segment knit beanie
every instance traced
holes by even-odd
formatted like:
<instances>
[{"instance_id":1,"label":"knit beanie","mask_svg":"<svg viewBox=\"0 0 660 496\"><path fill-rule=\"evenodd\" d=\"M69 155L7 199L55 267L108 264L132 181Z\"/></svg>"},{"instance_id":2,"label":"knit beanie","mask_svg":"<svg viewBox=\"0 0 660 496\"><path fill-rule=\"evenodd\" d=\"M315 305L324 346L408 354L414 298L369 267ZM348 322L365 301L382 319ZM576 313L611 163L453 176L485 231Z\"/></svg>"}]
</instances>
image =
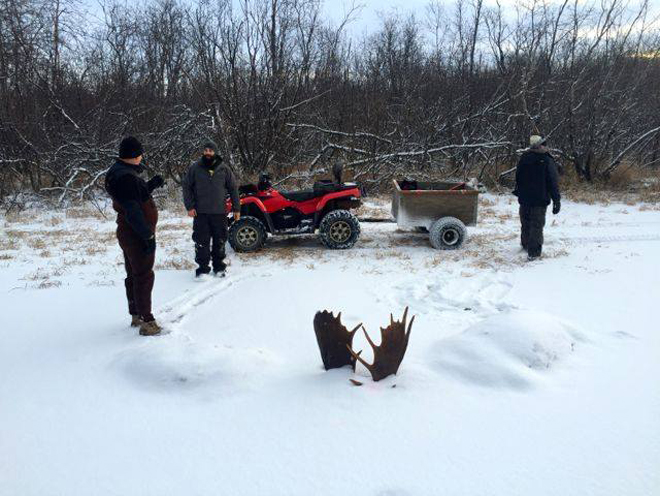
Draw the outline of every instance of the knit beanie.
<instances>
[{"instance_id":1,"label":"knit beanie","mask_svg":"<svg viewBox=\"0 0 660 496\"><path fill-rule=\"evenodd\" d=\"M138 139L132 136L128 136L123 139L120 144L119 149L119 159L127 159L136 158L143 154L143 149L142 145Z\"/></svg>"},{"instance_id":2,"label":"knit beanie","mask_svg":"<svg viewBox=\"0 0 660 496\"><path fill-rule=\"evenodd\" d=\"M543 145L545 145L546 141L546 139L539 135L532 135L529 140L529 144L531 148L537 148Z\"/></svg>"},{"instance_id":3,"label":"knit beanie","mask_svg":"<svg viewBox=\"0 0 660 496\"><path fill-rule=\"evenodd\" d=\"M211 140L207 140L203 145L203 149L211 149L215 152L217 153L217 146L215 142Z\"/></svg>"}]
</instances>

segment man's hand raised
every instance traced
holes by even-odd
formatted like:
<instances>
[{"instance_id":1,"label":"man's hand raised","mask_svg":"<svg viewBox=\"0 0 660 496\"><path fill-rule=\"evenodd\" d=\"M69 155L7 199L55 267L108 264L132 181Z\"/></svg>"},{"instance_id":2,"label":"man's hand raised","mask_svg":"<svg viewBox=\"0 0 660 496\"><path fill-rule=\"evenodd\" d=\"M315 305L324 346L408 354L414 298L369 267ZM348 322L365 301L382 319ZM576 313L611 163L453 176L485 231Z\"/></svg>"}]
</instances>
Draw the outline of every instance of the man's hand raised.
<instances>
[{"instance_id":1,"label":"man's hand raised","mask_svg":"<svg viewBox=\"0 0 660 496\"><path fill-rule=\"evenodd\" d=\"M147 183L149 190L152 191L156 189L164 186L165 184L164 178L160 175L156 175L150 179Z\"/></svg>"}]
</instances>

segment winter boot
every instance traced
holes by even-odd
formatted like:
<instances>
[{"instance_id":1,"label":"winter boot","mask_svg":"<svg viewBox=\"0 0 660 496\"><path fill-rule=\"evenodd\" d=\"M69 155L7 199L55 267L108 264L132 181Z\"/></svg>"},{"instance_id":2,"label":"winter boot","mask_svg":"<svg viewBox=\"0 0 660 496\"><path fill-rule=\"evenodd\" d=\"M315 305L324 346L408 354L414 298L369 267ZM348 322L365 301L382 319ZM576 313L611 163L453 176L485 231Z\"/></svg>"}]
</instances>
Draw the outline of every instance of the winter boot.
<instances>
[{"instance_id":1,"label":"winter boot","mask_svg":"<svg viewBox=\"0 0 660 496\"><path fill-rule=\"evenodd\" d=\"M198 268L197 268L195 272L195 277L199 278L210 273L210 268L206 267L202 268L202 267Z\"/></svg>"},{"instance_id":2,"label":"winter boot","mask_svg":"<svg viewBox=\"0 0 660 496\"><path fill-rule=\"evenodd\" d=\"M159 326L155 320L151 320L153 321L143 322L140 327L139 334L143 336L154 336L160 334L161 330L160 326Z\"/></svg>"},{"instance_id":3,"label":"winter boot","mask_svg":"<svg viewBox=\"0 0 660 496\"><path fill-rule=\"evenodd\" d=\"M131 327L139 327L144 323L142 319L139 315L131 315Z\"/></svg>"},{"instance_id":4,"label":"winter boot","mask_svg":"<svg viewBox=\"0 0 660 496\"><path fill-rule=\"evenodd\" d=\"M540 259L541 258L541 254L536 255L536 254L534 255L528 255L527 259L529 263Z\"/></svg>"},{"instance_id":5,"label":"winter boot","mask_svg":"<svg viewBox=\"0 0 660 496\"><path fill-rule=\"evenodd\" d=\"M218 266L213 268L213 272L215 277L225 277L227 265L223 262L220 262Z\"/></svg>"}]
</instances>

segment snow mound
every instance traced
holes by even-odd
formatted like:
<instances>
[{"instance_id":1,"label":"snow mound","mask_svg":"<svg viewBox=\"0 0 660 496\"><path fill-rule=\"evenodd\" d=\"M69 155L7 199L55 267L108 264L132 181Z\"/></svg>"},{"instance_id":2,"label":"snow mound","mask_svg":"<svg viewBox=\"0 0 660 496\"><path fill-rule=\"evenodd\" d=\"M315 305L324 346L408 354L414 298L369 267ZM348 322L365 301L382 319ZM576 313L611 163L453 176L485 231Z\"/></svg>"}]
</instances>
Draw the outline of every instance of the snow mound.
<instances>
[{"instance_id":1,"label":"snow mound","mask_svg":"<svg viewBox=\"0 0 660 496\"><path fill-rule=\"evenodd\" d=\"M270 354L260 349L237 349L227 346L211 346L197 343L184 336L165 336L154 338L145 345L129 349L121 353L114 363L115 367L131 382L138 388L163 392L181 392L197 390L211 390L215 394L232 394L251 389L263 378L264 371L268 369L271 361Z\"/></svg>"},{"instance_id":2,"label":"snow mound","mask_svg":"<svg viewBox=\"0 0 660 496\"><path fill-rule=\"evenodd\" d=\"M527 389L539 375L555 367L557 363L563 360L574 352L576 343L583 340L580 333L570 324L544 312L512 310L483 320L459 334L443 340L434 347L435 368L439 373L448 374L462 381L488 387L505 387L513 389Z\"/></svg>"}]
</instances>

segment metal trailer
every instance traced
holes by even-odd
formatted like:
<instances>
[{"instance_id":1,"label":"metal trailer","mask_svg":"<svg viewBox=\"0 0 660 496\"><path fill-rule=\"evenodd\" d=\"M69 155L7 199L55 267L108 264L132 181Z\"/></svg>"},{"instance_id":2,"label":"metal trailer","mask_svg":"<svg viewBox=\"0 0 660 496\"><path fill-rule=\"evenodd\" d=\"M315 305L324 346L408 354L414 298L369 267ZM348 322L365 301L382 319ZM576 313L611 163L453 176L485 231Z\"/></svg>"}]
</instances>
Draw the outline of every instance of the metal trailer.
<instances>
[{"instance_id":1,"label":"metal trailer","mask_svg":"<svg viewBox=\"0 0 660 496\"><path fill-rule=\"evenodd\" d=\"M452 250L460 248L467 238L466 226L476 226L478 209L478 190L467 183L451 182L394 181L394 190L392 204L392 213L399 227L406 228L415 228L428 230L431 244L436 249Z\"/></svg>"}]
</instances>

